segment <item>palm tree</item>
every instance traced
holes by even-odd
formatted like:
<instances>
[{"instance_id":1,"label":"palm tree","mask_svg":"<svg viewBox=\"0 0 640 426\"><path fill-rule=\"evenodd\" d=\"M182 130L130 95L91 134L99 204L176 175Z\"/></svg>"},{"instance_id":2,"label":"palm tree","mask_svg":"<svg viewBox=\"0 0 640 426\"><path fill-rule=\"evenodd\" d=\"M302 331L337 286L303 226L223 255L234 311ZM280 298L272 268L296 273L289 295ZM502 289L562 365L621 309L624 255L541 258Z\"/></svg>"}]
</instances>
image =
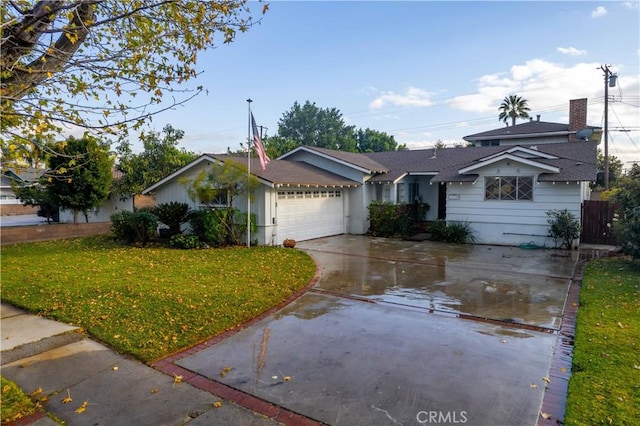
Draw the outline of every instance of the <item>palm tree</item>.
<instances>
[{"instance_id":1,"label":"palm tree","mask_svg":"<svg viewBox=\"0 0 640 426\"><path fill-rule=\"evenodd\" d=\"M530 109L527 104L528 101L519 96L515 95L511 95L504 98L499 108L500 112L499 116L499 120L506 123L510 117L512 120L512 125L515 126L516 118L529 118L528 112Z\"/></svg>"}]
</instances>

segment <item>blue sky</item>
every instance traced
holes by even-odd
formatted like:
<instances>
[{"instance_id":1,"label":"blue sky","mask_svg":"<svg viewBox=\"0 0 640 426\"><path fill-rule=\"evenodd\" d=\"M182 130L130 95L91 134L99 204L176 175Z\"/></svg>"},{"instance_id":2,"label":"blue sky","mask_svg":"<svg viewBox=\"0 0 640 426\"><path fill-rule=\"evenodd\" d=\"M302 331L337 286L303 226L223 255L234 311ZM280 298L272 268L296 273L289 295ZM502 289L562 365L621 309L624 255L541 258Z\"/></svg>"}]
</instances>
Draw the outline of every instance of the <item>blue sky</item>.
<instances>
[{"instance_id":1,"label":"blue sky","mask_svg":"<svg viewBox=\"0 0 640 426\"><path fill-rule=\"evenodd\" d=\"M640 2L475 1L471 2L398 1L394 2L360 1L271 1L262 21L231 43L203 53L198 67L204 72L195 83L208 89L208 95L202 95L179 108L159 114L153 119L152 128L159 131L166 123L185 131L182 146L191 151L215 153L238 149L247 137L247 98L253 99L252 110L258 124L266 127L268 135L276 134L278 120L297 102L311 101L321 108L338 108L349 125L386 132L411 149L432 147L439 139L451 146L462 142L463 136L501 127L497 109L504 97L515 93L528 100L532 115L541 114L541 121L568 122L569 99L589 98L588 125L603 126L604 78L600 66L607 63L618 76L618 87L608 89L613 100L609 105L609 152L626 162L640 160ZM262 4L249 3L257 15Z\"/></svg>"}]
</instances>

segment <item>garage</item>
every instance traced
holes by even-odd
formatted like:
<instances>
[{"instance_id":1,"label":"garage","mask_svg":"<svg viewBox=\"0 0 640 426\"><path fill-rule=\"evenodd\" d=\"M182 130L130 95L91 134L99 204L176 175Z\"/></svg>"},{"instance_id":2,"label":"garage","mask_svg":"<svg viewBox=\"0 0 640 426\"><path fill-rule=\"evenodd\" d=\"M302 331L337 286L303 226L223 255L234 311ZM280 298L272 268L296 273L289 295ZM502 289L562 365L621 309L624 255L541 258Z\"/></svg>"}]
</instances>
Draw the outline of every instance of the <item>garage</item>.
<instances>
[{"instance_id":1,"label":"garage","mask_svg":"<svg viewBox=\"0 0 640 426\"><path fill-rule=\"evenodd\" d=\"M342 189L328 188L316 188L314 189L303 189L278 191L278 195L276 209L277 209L278 243L281 244L283 240L288 238L300 241L345 233L343 197Z\"/></svg>"}]
</instances>

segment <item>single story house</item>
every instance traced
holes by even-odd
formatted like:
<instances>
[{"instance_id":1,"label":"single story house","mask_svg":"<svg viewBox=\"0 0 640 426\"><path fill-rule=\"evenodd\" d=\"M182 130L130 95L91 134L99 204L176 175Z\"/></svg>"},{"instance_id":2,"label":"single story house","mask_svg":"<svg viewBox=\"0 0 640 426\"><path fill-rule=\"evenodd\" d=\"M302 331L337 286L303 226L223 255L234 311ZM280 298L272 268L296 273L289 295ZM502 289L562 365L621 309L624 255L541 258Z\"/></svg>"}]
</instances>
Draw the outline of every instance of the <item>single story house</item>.
<instances>
[{"instance_id":1,"label":"single story house","mask_svg":"<svg viewBox=\"0 0 640 426\"><path fill-rule=\"evenodd\" d=\"M419 200L430 205L425 220L465 221L471 224L477 243L511 245L532 242L539 245L553 246L548 234L547 210L567 209L579 218L583 201L589 198L589 183L595 181L597 142L579 141L573 142L523 146L518 145L451 148L369 153L360 154L306 146L301 146L269 163L263 172L257 159L251 159L250 171L261 183L251 203L251 212L257 215L258 235L252 235L260 244L279 245L287 238L304 240L339 234L365 234L368 230L368 207L373 200L396 203L408 203ZM191 180L213 163L230 161L246 165L247 158L213 154L205 154L142 192L146 195L154 195L157 203L174 201L185 202L195 209L201 206L199 202L188 197L184 180ZM235 200L236 207L246 212L247 198Z\"/></svg>"},{"instance_id":2,"label":"single story house","mask_svg":"<svg viewBox=\"0 0 640 426\"><path fill-rule=\"evenodd\" d=\"M39 180L46 171L45 169L31 168L10 167L8 168L3 168L0 177L0 204L21 204L20 200L16 198L12 185L27 186L37 184Z\"/></svg>"},{"instance_id":3,"label":"single story house","mask_svg":"<svg viewBox=\"0 0 640 426\"><path fill-rule=\"evenodd\" d=\"M428 221L439 219L469 222L478 243L510 245L532 242L538 245L552 246L553 242L548 235L548 211L567 209L580 219L582 202L590 197L590 183L596 180L596 157L600 128L586 125L587 99L570 100L569 124L543 122L539 119L465 137L475 147L464 147L369 153L353 153L308 146L301 146L270 162L263 172L257 159L251 159L250 169L259 181L260 185L250 205L251 212L256 214L258 231L252 238L265 245L280 245L286 239L304 240L339 234L365 234L369 228L368 207L372 201L399 203L423 202L430 206L424 219ZM247 158L205 153L192 162L144 190L142 195L154 195L157 203L176 201L187 203L193 208L202 207L198 200L190 199L183 181L191 180L213 163L230 161L247 165ZM235 207L246 212L247 198L234 200Z\"/></svg>"}]
</instances>

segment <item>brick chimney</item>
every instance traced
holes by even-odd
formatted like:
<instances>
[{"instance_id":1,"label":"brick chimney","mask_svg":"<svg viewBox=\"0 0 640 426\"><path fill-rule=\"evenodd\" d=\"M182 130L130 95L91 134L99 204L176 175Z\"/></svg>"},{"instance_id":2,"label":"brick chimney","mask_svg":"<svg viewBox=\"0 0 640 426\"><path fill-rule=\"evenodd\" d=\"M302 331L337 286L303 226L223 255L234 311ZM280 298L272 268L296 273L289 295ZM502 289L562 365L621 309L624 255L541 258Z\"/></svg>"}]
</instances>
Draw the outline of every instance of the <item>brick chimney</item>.
<instances>
[{"instance_id":1,"label":"brick chimney","mask_svg":"<svg viewBox=\"0 0 640 426\"><path fill-rule=\"evenodd\" d=\"M576 142L579 140L575 138L575 132L585 128L588 125L586 124L587 118L587 98L583 98L581 99L576 99L570 100L569 123L568 131L572 133L569 136L569 142Z\"/></svg>"}]
</instances>

